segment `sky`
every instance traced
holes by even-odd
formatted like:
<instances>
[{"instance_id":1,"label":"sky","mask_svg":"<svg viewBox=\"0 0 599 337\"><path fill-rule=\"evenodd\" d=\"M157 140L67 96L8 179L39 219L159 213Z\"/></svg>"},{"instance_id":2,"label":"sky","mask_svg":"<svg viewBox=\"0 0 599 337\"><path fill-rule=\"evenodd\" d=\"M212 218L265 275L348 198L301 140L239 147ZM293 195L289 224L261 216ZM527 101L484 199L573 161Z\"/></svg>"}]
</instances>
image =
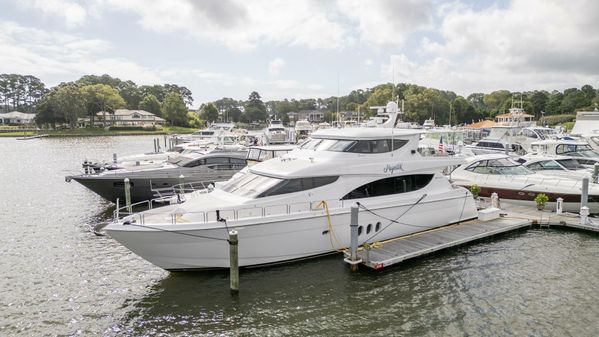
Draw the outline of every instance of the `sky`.
<instances>
[{"instance_id":1,"label":"sky","mask_svg":"<svg viewBox=\"0 0 599 337\"><path fill-rule=\"evenodd\" d=\"M194 106L224 97L246 100L251 91L258 91L264 100L328 97L389 82L410 83L452 91L461 95L505 89L512 91L565 89L589 84L599 88L599 0L481 0L477 1L401 0L18 0L0 0L0 73L30 74L38 77L50 87L62 82L73 81L86 74L109 75L141 84L174 84L186 86L193 92Z\"/></svg>"}]
</instances>

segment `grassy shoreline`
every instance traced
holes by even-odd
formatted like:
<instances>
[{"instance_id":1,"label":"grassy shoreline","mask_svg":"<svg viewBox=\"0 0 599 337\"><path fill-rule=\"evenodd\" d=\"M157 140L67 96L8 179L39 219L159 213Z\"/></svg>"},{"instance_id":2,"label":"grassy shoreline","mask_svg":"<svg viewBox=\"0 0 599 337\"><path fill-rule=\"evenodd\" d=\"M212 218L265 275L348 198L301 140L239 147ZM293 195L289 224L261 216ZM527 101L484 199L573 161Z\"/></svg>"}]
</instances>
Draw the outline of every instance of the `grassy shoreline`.
<instances>
[{"instance_id":1,"label":"grassy shoreline","mask_svg":"<svg viewBox=\"0 0 599 337\"><path fill-rule=\"evenodd\" d=\"M102 128L82 128L58 130L52 130L26 131L1 132L0 137L14 137L12 138L27 136L32 136L37 134L42 135L47 135L47 137L92 137L115 136L149 135L160 135L183 134L188 134L198 130L194 128L172 127L165 127L161 130L106 130Z\"/></svg>"}]
</instances>

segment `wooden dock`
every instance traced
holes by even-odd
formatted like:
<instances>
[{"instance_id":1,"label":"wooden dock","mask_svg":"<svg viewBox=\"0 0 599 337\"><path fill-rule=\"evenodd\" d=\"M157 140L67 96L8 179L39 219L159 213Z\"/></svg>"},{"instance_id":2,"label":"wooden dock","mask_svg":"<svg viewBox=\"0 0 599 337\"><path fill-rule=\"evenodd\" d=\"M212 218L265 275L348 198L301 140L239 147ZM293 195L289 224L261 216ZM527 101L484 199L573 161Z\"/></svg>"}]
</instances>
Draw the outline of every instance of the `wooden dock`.
<instances>
[{"instance_id":1,"label":"wooden dock","mask_svg":"<svg viewBox=\"0 0 599 337\"><path fill-rule=\"evenodd\" d=\"M441 250L461 245L500 234L526 228L539 227L544 228L559 227L599 233L599 225L589 224L581 225L578 214L562 214L558 215L550 211L542 211L529 207L504 204L500 218L488 221L473 220L457 224L426 231L377 243L359 251L357 256L365 266L375 269L381 269L401 262L410 259L423 256Z\"/></svg>"}]
</instances>

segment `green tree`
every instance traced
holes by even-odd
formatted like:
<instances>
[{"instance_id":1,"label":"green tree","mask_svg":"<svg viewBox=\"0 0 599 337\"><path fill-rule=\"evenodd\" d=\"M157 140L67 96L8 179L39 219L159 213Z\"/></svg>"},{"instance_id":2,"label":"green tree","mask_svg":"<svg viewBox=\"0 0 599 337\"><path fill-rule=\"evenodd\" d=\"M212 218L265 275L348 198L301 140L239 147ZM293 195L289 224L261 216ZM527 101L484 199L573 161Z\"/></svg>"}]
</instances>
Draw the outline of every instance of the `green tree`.
<instances>
[{"instance_id":1,"label":"green tree","mask_svg":"<svg viewBox=\"0 0 599 337\"><path fill-rule=\"evenodd\" d=\"M171 125L183 126L187 125L188 118L187 116L188 110L181 96L178 92L173 91L167 94L164 101L162 105L162 115L169 121Z\"/></svg>"},{"instance_id":2,"label":"green tree","mask_svg":"<svg viewBox=\"0 0 599 337\"><path fill-rule=\"evenodd\" d=\"M546 112L550 115L559 114L562 112L561 108L561 104L564 96L561 92L555 91L553 92L552 92L546 105Z\"/></svg>"},{"instance_id":3,"label":"green tree","mask_svg":"<svg viewBox=\"0 0 599 337\"><path fill-rule=\"evenodd\" d=\"M235 107L231 107L226 109L225 111L225 115L226 115L228 120L235 122L239 122L241 119L242 115L242 111L236 106Z\"/></svg>"},{"instance_id":4,"label":"green tree","mask_svg":"<svg viewBox=\"0 0 599 337\"><path fill-rule=\"evenodd\" d=\"M268 115L266 111L266 108L260 97L259 92L253 91L249 96L248 100L245 104L245 116L249 122L260 121L265 121L268 119Z\"/></svg>"},{"instance_id":5,"label":"green tree","mask_svg":"<svg viewBox=\"0 0 599 337\"><path fill-rule=\"evenodd\" d=\"M125 107L126 103L117 90L105 84L94 84L92 85L88 85L81 87L81 91L84 96L86 105L86 113L90 118L91 124L93 127L95 121L95 117L98 112L103 112L104 125L106 126L106 113L113 113L116 109Z\"/></svg>"},{"instance_id":6,"label":"green tree","mask_svg":"<svg viewBox=\"0 0 599 337\"><path fill-rule=\"evenodd\" d=\"M532 108L531 112L535 115L536 119L542 117L541 111L546 111L547 109L547 104L549 100L549 94L545 91L534 91L530 98L530 101Z\"/></svg>"},{"instance_id":7,"label":"green tree","mask_svg":"<svg viewBox=\"0 0 599 337\"><path fill-rule=\"evenodd\" d=\"M511 102L512 94L507 90L498 90L484 96L483 101L488 110L490 117L505 113L510 106L511 108Z\"/></svg>"},{"instance_id":8,"label":"green tree","mask_svg":"<svg viewBox=\"0 0 599 337\"><path fill-rule=\"evenodd\" d=\"M206 123L205 121L201 119L199 115L195 112L189 111L188 114L188 123L187 123L190 127L197 128L201 128L205 127Z\"/></svg>"},{"instance_id":9,"label":"green tree","mask_svg":"<svg viewBox=\"0 0 599 337\"><path fill-rule=\"evenodd\" d=\"M201 110L201 115L202 119L211 123L217 121L219 117L219 113L217 109L213 103L204 104Z\"/></svg>"},{"instance_id":10,"label":"green tree","mask_svg":"<svg viewBox=\"0 0 599 337\"><path fill-rule=\"evenodd\" d=\"M62 115L64 119L69 123L70 128L75 128L78 118L84 116L86 111L86 102L85 97L79 85L72 83L62 85L57 89L50 102L53 109Z\"/></svg>"},{"instance_id":11,"label":"green tree","mask_svg":"<svg viewBox=\"0 0 599 337\"><path fill-rule=\"evenodd\" d=\"M144 110L153 114L157 116L161 116L162 114L160 101L153 95L152 94L148 94L140 101L139 105L139 109Z\"/></svg>"},{"instance_id":12,"label":"green tree","mask_svg":"<svg viewBox=\"0 0 599 337\"><path fill-rule=\"evenodd\" d=\"M573 113L578 110L582 108L586 108L590 106L592 100L587 97L584 92L576 88L565 89L563 94L563 98L561 102L560 109L562 113Z\"/></svg>"}]
</instances>

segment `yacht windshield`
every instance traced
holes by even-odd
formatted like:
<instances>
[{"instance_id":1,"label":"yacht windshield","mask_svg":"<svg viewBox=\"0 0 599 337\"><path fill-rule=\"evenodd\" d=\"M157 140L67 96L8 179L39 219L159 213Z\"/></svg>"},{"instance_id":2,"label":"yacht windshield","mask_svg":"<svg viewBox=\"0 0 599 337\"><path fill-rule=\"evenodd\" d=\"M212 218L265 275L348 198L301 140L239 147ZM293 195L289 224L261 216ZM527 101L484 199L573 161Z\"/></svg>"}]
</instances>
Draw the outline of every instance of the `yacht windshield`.
<instances>
[{"instance_id":1,"label":"yacht windshield","mask_svg":"<svg viewBox=\"0 0 599 337\"><path fill-rule=\"evenodd\" d=\"M275 178L258 175L248 172L248 173L236 179L233 179L221 187L222 190L239 196L250 198L254 198L261 194L282 181L282 179Z\"/></svg>"},{"instance_id":2,"label":"yacht windshield","mask_svg":"<svg viewBox=\"0 0 599 337\"><path fill-rule=\"evenodd\" d=\"M303 191L316 188L333 183L340 177L336 176L309 177L289 179L282 179L263 176L248 172L248 173L227 183L220 188L224 191L244 197L251 198L258 198L278 195Z\"/></svg>"},{"instance_id":3,"label":"yacht windshield","mask_svg":"<svg viewBox=\"0 0 599 337\"><path fill-rule=\"evenodd\" d=\"M587 144L561 144L556 147L556 154L564 154L572 156L583 157L599 157L599 153L595 151Z\"/></svg>"},{"instance_id":4,"label":"yacht windshield","mask_svg":"<svg viewBox=\"0 0 599 337\"><path fill-rule=\"evenodd\" d=\"M399 139L387 139L365 140L350 140L328 139L311 139L300 146L301 149L305 149L319 151L346 152L357 153L383 153L397 150L407 144L409 140Z\"/></svg>"},{"instance_id":5,"label":"yacht windshield","mask_svg":"<svg viewBox=\"0 0 599 337\"><path fill-rule=\"evenodd\" d=\"M582 165L575 159L559 159L561 160L557 160L557 162L567 169L570 170L586 170L586 167Z\"/></svg>"},{"instance_id":6,"label":"yacht windshield","mask_svg":"<svg viewBox=\"0 0 599 337\"><path fill-rule=\"evenodd\" d=\"M534 173L535 172L507 158L502 158L498 159L484 160L473 163L466 170L476 173L485 174L517 175L525 175Z\"/></svg>"}]
</instances>

